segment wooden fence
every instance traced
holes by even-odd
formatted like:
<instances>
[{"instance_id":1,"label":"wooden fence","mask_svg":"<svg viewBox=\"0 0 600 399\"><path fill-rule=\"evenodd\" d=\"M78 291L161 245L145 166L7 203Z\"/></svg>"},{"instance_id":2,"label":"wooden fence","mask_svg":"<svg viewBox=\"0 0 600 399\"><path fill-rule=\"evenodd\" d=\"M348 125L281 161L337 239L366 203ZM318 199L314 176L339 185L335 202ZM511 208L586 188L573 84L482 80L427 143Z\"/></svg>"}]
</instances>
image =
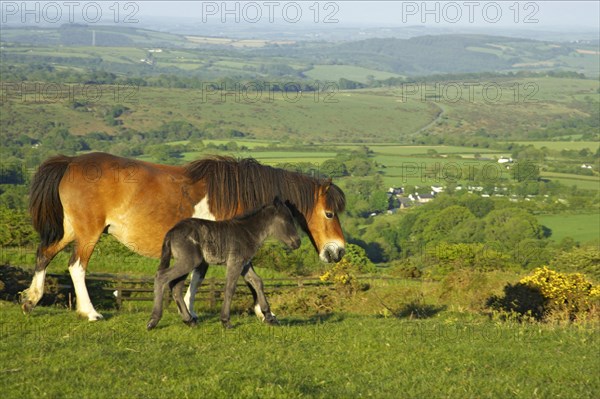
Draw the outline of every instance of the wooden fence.
<instances>
[{"instance_id":1,"label":"wooden fence","mask_svg":"<svg viewBox=\"0 0 600 399\"><path fill-rule=\"evenodd\" d=\"M97 295L103 291L105 299L114 298L117 308L121 307L125 301L153 301L153 277L142 277L113 274L87 274L86 281L91 294L94 289ZM334 289L331 282L323 282L317 277L289 277L287 278L275 278L263 280L266 295L308 287L320 287L324 289ZM204 280L196 295L196 301L203 301L212 309L217 308L217 303L222 300L225 282L223 278L210 277ZM73 286L67 274L47 274L49 276L58 278L60 282L59 287L63 292L68 292L69 298L73 293ZM358 278L363 282L382 281L407 281L407 279L393 277L374 276ZM246 289L244 281L240 278L236 292L236 296L242 295L251 296L250 290ZM171 296L167 296L169 301Z\"/></svg>"},{"instance_id":2,"label":"wooden fence","mask_svg":"<svg viewBox=\"0 0 600 399\"><path fill-rule=\"evenodd\" d=\"M124 301L153 301L154 279L150 277L135 277L124 275L102 274L89 274L85 277L89 285L99 285L103 291L110 293L114 296L117 308L121 307ZM321 281L314 277L292 277L288 278L263 279L266 294L305 287L315 287L319 286L328 289L332 288L331 283ZM215 308L222 299L225 283L225 279L211 277L204 280L196 295L196 301L205 301L211 308ZM236 291L236 295L251 295L250 291L245 288L245 284L240 277ZM60 287L72 290L71 286L66 282Z\"/></svg>"}]
</instances>

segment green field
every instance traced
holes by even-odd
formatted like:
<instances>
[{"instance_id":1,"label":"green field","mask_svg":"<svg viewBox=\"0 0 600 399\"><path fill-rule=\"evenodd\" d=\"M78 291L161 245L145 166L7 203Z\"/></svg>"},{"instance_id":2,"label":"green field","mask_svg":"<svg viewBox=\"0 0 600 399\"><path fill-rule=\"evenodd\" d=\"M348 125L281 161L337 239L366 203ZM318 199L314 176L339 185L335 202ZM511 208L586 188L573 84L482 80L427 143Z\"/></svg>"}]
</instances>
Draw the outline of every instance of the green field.
<instances>
[{"instance_id":1,"label":"green field","mask_svg":"<svg viewBox=\"0 0 600 399\"><path fill-rule=\"evenodd\" d=\"M518 144L525 145L531 145L537 148L541 148L545 147L551 150L559 151L564 150L577 150L588 149L594 152L597 150L600 145L600 143L596 141L517 141Z\"/></svg>"},{"instance_id":2,"label":"green field","mask_svg":"<svg viewBox=\"0 0 600 399\"><path fill-rule=\"evenodd\" d=\"M145 327L149 314L149 307L142 304L124 311L107 313L108 320L92 323L78 320L73 312L55 308L37 308L30 317L23 316L18 305L0 301L2 319L0 344L2 397L7 399L40 396L68 398L133 397L251 397L272 398L395 397L516 398L549 397L594 398L600 387L597 330L587 327L499 324L477 317L453 314L421 320L361 316L339 313L318 317L286 315L281 317L282 326L276 327L261 325L254 317L233 316L234 330L223 331L215 314L202 314L200 326L192 329L182 324L173 307L169 308L156 330L147 333Z\"/></svg>"},{"instance_id":3,"label":"green field","mask_svg":"<svg viewBox=\"0 0 600 399\"><path fill-rule=\"evenodd\" d=\"M398 77L401 75L361 67L342 65L315 65L313 68L305 72L305 75L315 80L330 81L337 81L341 78L363 83L367 82L369 76L375 79L382 80L392 77Z\"/></svg>"},{"instance_id":4,"label":"green field","mask_svg":"<svg viewBox=\"0 0 600 399\"><path fill-rule=\"evenodd\" d=\"M596 191L600 190L600 176L590 176L580 175L565 173L543 172L540 175L544 178L557 181L567 186L575 186L579 188Z\"/></svg>"},{"instance_id":5,"label":"green field","mask_svg":"<svg viewBox=\"0 0 600 399\"><path fill-rule=\"evenodd\" d=\"M551 238L557 241L559 241L566 237L570 237L579 242L585 242L600 239L600 214L578 214L572 215L568 214L550 215L539 216L539 220L541 224L551 229L552 233Z\"/></svg>"}]
</instances>

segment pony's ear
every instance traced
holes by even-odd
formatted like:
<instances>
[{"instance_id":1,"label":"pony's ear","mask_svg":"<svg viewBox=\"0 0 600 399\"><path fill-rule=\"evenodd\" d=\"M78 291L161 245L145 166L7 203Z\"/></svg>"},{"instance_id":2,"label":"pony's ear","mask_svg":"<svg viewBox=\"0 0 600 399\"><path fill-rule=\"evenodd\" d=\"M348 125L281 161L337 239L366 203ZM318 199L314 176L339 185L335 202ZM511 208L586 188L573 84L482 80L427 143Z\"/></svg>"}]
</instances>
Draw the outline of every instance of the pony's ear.
<instances>
[{"instance_id":1,"label":"pony's ear","mask_svg":"<svg viewBox=\"0 0 600 399\"><path fill-rule=\"evenodd\" d=\"M273 205L275 206L279 206L283 205L283 203L279 197L280 196L276 196L273 201Z\"/></svg>"},{"instance_id":2,"label":"pony's ear","mask_svg":"<svg viewBox=\"0 0 600 399\"><path fill-rule=\"evenodd\" d=\"M332 179L331 178L327 178L322 185L322 194L326 194L330 188L330 187L332 183Z\"/></svg>"}]
</instances>

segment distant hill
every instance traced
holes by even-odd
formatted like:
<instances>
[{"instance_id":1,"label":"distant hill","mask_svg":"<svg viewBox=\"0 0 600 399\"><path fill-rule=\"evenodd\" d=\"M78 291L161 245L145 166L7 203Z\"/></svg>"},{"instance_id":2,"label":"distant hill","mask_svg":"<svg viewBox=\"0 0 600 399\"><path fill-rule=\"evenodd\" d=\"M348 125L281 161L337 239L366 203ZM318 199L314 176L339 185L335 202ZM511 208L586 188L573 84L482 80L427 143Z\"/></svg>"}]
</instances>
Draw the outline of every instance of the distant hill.
<instances>
[{"instance_id":1,"label":"distant hill","mask_svg":"<svg viewBox=\"0 0 600 399\"><path fill-rule=\"evenodd\" d=\"M425 76L435 74L452 74L486 72L504 72L561 70L582 73L589 77L600 76L600 53L597 42L552 42L510 37L470 34L427 35L408 38L371 38L355 41L309 41L229 40L225 38L186 36L131 27L69 24L57 27L35 29L17 28L2 29L2 61L11 64L38 63L51 56L53 65L74 66L88 66L86 59L95 58L97 67L116 73L133 73L138 69L145 74L165 74L200 77L251 77L286 76L300 78L318 75L307 72L316 67L329 66L352 66L350 75L330 76L335 80L342 78L365 82L367 75L379 76L383 73L389 76ZM166 50L162 55L153 57L151 69L139 60L149 57L145 52L152 48L160 48ZM356 78L356 67L375 72ZM39 46L35 49L24 51L18 47ZM122 51L129 48L134 57ZM111 52L99 48L114 48Z\"/></svg>"},{"instance_id":2,"label":"distant hill","mask_svg":"<svg viewBox=\"0 0 600 399\"><path fill-rule=\"evenodd\" d=\"M443 35L439 36L421 36L408 39L387 38L381 39L372 39L328 45L308 51L308 57L316 63L329 62L353 65L407 75L423 75L439 73L461 73L487 71L502 71L556 67L568 67L568 63L561 58L575 53L578 47L563 43L557 44L525 39L480 35Z\"/></svg>"},{"instance_id":3,"label":"distant hill","mask_svg":"<svg viewBox=\"0 0 600 399\"><path fill-rule=\"evenodd\" d=\"M97 46L120 47L141 46L158 46L181 47L186 45L187 41L183 36L179 35L137 28L118 26L112 26L73 24L66 24L59 27L50 27L33 29L25 27L3 29L1 42L36 45L89 46L93 44Z\"/></svg>"}]
</instances>

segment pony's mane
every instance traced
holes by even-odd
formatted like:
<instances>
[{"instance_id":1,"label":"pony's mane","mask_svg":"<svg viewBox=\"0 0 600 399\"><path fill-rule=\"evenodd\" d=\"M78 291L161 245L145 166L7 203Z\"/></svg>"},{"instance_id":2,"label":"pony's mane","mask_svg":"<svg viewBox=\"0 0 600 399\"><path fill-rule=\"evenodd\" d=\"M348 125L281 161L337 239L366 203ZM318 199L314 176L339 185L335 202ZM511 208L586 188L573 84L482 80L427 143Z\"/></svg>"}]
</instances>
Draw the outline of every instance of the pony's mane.
<instances>
[{"instance_id":1,"label":"pony's mane","mask_svg":"<svg viewBox=\"0 0 600 399\"><path fill-rule=\"evenodd\" d=\"M231 157L217 156L207 158L191 162L185 166L185 175L194 182L202 180L206 183L210 207L210 211L218 217L228 219L234 216L238 209L249 210L260 208L265 205L272 203L275 196L291 203L300 212L305 215L309 214L314 207L316 198L315 194L320 186L328 182L302 174L260 164L254 158L248 158L237 160ZM341 189L334 184L330 184L326 194L327 207L336 213L343 212L345 208L345 196Z\"/></svg>"}]
</instances>

